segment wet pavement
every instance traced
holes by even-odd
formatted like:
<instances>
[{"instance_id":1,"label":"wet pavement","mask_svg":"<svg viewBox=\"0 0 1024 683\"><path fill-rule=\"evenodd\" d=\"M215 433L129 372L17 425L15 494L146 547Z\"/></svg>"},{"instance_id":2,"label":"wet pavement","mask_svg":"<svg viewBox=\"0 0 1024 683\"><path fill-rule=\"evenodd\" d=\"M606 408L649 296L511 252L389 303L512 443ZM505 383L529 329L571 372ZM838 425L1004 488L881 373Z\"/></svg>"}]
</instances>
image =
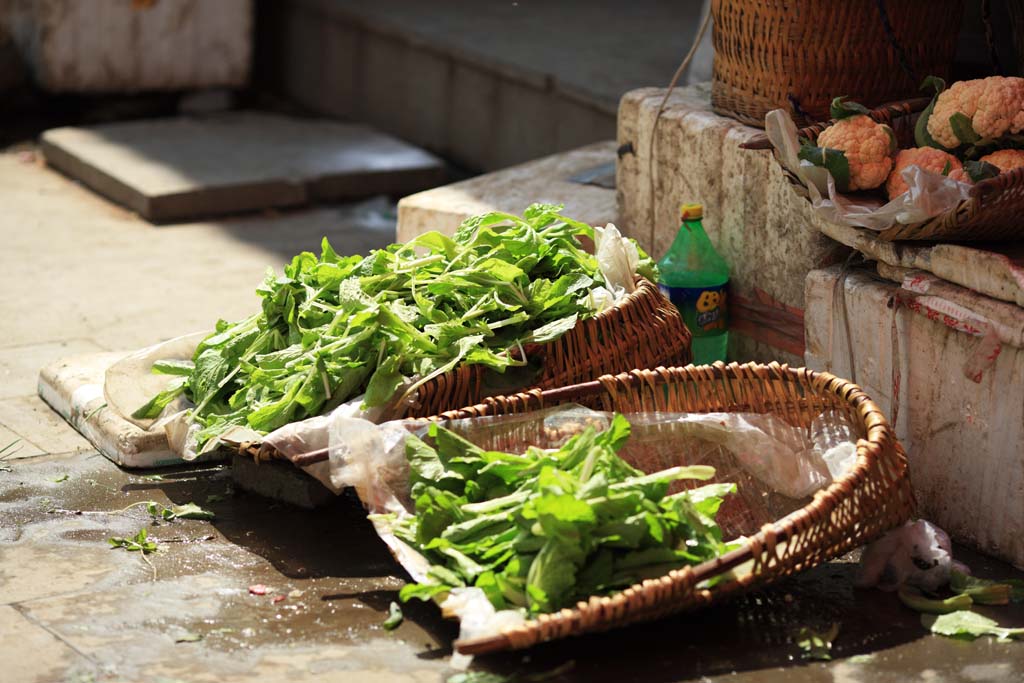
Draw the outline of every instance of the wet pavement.
<instances>
[{"instance_id":1,"label":"wet pavement","mask_svg":"<svg viewBox=\"0 0 1024 683\"><path fill-rule=\"evenodd\" d=\"M0 449L13 442L0 465L0 682L142 683L275 681L446 681L450 676L451 644L458 630L430 604L405 605L405 621L390 633L381 625L404 580L354 498L345 495L313 512L234 490L229 470L222 466L143 472L122 471L101 456L34 395L38 369L59 357L92 351L130 349L208 326L218 317L239 318L257 304L253 291L267 265L279 265L301 248L315 248L324 233L353 252L389 242L394 232L355 227L337 207L155 228L39 166L30 154L0 154L0 186L7 201L0 222L8 277L0 304ZM853 563L835 561L761 594L690 615L475 660L472 668L520 681L766 681L804 682L968 681L1024 681L1024 643L964 642L932 636L892 594L852 589ZM163 505L194 502L216 513L213 521L183 520L155 523L139 503L151 500ZM802 628L826 631L839 624L829 662L806 660L794 640ZM109 547L107 538L133 536L144 527L158 549L148 556ZM961 555L981 576L1021 576L1003 565L965 553ZM1006 626L1024 626L1024 605L984 610ZM249 592L257 584L267 587L263 596ZM188 305L166 305L169 294Z\"/></svg>"},{"instance_id":2,"label":"wet pavement","mask_svg":"<svg viewBox=\"0 0 1024 683\"><path fill-rule=\"evenodd\" d=\"M381 626L405 578L367 522L357 499L345 494L318 511L304 510L235 490L227 466L140 473L122 471L94 452L7 461L10 471L0 472L0 640L4 660L25 647L32 656L14 664L14 681L245 681L249 680L386 681L443 681L455 673L448 665L456 630L432 605L415 603L404 606L405 621L393 632ZM548 644L528 651L477 658L472 667L522 681L975 681L1024 680L1024 643L960 642L926 634L917 617L891 594L852 588L853 562L837 560L769 590L723 606L636 627ZM195 502L217 514L215 520L154 521L139 502L152 500L162 505ZM839 629L828 661L809 661L795 642L802 628L824 633L835 624ZM134 535L144 527L159 549L148 556L109 547L108 537ZM1019 575L1005 565L960 550L979 576ZM1024 626L1024 605L984 609L1007 626ZM264 596L249 591L258 584L267 587Z\"/></svg>"}]
</instances>

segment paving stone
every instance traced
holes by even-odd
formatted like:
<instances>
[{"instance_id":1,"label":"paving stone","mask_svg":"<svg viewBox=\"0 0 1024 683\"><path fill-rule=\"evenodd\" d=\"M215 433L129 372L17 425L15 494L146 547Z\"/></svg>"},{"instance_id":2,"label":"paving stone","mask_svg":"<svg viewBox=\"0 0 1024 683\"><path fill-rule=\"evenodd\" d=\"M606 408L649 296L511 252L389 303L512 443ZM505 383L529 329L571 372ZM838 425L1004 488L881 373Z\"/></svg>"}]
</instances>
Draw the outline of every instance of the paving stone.
<instances>
[{"instance_id":1,"label":"paving stone","mask_svg":"<svg viewBox=\"0 0 1024 683\"><path fill-rule=\"evenodd\" d=\"M177 221L205 216L303 204L309 201L349 199L380 193L402 195L439 183L445 177L441 162L431 154L365 126L295 118L255 112L232 112L201 117L182 117L108 124L85 128L66 127L44 132L41 146L48 163L85 183L89 187L155 222Z\"/></svg>"},{"instance_id":2,"label":"paving stone","mask_svg":"<svg viewBox=\"0 0 1024 683\"><path fill-rule=\"evenodd\" d=\"M569 181L574 174L613 161L616 145L609 141L588 146L406 197L399 201L397 239L404 242L432 229L451 235L462 221L475 214L496 210L520 213L533 202L563 203L567 215L592 225L603 225L617 220L615 191L606 188Z\"/></svg>"},{"instance_id":3,"label":"paving stone","mask_svg":"<svg viewBox=\"0 0 1024 683\"><path fill-rule=\"evenodd\" d=\"M0 424L0 449L4 449L0 454L0 467L7 461L32 457L44 454L44 451L20 434L13 431ZM1 407L0 409L0 420L4 417Z\"/></svg>"},{"instance_id":4,"label":"paving stone","mask_svg":"<svg viewBox=\"0 0 1024 683\"><path fill-rule=\"evenodd\" d=\"M95 667L66 644L41 627L27 619L13 607L0 605L0 659L3 663L3 676L7 681L22 683L49 683L54 681L73 680L73 675L82 681L95 672Z\"/></svg>"},{"instance_id":5,"label":"paving stone","mask_svg":"<svg viewBox=\"0 0 1024 683\"><path fill-rule=\"evenodd\" d=\"M68 355L102 351L101 347L89 339L67 339L69 340L0 348L0 399L22 396L30 396L36 393L36 376L40 367L61 357Z\"/></svg>"},{"instance_id":6,"label":"paving stone","mask_svg":"<svg viewBox=\"0 0 1024 683\"><path fill-rule=\"evenodd\" d=\"M0 424L20 435L31 435L31 443L46 453L66 453L81 450L92 450L91 444L82 437L66 422L37 396L7 399L0 401Z\"/></svg>"}]
</instances>

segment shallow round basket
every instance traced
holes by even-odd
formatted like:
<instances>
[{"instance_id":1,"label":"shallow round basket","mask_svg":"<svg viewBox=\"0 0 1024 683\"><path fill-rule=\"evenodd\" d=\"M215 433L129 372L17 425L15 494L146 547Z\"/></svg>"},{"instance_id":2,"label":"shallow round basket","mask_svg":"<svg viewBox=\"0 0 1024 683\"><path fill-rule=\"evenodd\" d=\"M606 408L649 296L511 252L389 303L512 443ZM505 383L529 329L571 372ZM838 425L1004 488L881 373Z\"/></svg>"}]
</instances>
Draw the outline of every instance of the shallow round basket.
<instances>
[{"instance_id":1,"label":"shallow round basket","mask_svg":"<svg viewBox=\"0 0 1024 683\"><path fill-rule=\"evenodd\" d=\"M708 365L639 370L561 388L486 399L480 404L428 418L441 420L528 412L565 403L580 403L600 410L624 412L745 412L772 413L794 425L806 427L823 411L833 409L845 414L858 432L856 463L847 473L816 494L806 505L781 519L765 524L739 548L709 562L672 571L660 578L643 581L613 596L594 597L571 608L543 616L495 636L455 642L458 652L476 654L529 647L545 641L604 630L698 608L810 568L868 542L908 519L914 506L905 454L877 405L857 386L832 375L778 364ZM679 453L680 464L685 464L686 453Z\"/></svg>"},{"instance_id":2,"label":"shallow round basket","mask_svg":"<svg viewBox=\"0 0 1024 683\"><path fill-rule=\"evenodd\" d=\"M619 304L603 311L593 317L578 321L574 327L556 340L543 344L526 344L523 349L533 373L516 376L515 369L510 369L503 375L480 365L464 365L423 385L418 391L416 404L407 407L403 414L391 417L424 417L480 402L490 396L507 394L528 389L550 389L592 380L604 374L617 373L634 368L664 365L684 365L691 362L691 335L678 310L659 290L656 284L637 276L635 290ZM274 449L257 442L247 442L240 445L239 452L261 460L285 457Z\"/></svg>"},{"instance_id":3,"label":"shallow round basket","mask_svg":"<svg viewBox=\"0 0 1024 683\"><path fill-rule=\"evenodd\" d=\"M942 213L919 222L906 224L895 223L884 230L872 233L875 238L884 241L974 242L982 241L1015 242L1024 239L1024 223L1020 219L1024 206L1024 168L1001 172L998 176L980 181L972 186L968 198ZM881 106L869 112L872 119L890 126L901 149L915 147L914 128L921 111L930 102L925 97ZM821 121L798 130L798 138L816 142L818 137L833 121ZM784 174L800 196L810 201L808 192L802 180L787 169L778 158L778 153L772 150ZM743 143L741 149L773 149L767 137L762 135Z\"/></svg>"}]
</instances>

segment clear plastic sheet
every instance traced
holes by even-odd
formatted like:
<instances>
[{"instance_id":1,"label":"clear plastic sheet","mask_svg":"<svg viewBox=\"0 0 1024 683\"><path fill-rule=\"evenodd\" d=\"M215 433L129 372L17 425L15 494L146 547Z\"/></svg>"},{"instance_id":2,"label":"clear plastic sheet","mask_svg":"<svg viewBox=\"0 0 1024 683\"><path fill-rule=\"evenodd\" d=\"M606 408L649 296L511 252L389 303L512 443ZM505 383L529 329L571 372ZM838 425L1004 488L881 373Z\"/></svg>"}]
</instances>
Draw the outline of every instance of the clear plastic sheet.
<instances>
[{"instance_id":1,"label":"clear plastic sheet","mask_svg":"<svg viewBox=\"0 0 1024 683\"><path fill-rule=\"evenodd\" d=\"M925 171L914 165L904 168L901 173L909 188L907 192L888 202L868 195L844 194L838 192L831 176L825 169L801 160L797 157L800 147L797 128L788 114L782 109L770 111L766 116L766 132L783 166L802 180L806 187L814 209L822 218L835 223L881 231L891 227L896 223L909 224L920 222L943 213L969 197L971 185L934 173Z\"/></svg>"},{"instance_id":2,"label":"clear plastic sheet","mask_svg":"<svg viewBox=\"0 0 1024 683\"><path fill-rule=\"evenodd\" d=\"M859 435L844 413L830 411L817 417L809 426L794 426L775 415L746 413L629 413L632 433L619 455L642 471L653 472L677 465L710 465L716 468L714 481L735 482L739 491L726 499L717 517L727 539L753 534L761 527L805 506L810 496L852 465L856 457L854 441ZM423 436L427 429L421 422L401 421L375 425L364 420L342 418L331 421L329 479L332 487L352 486L371 513L412 514L404 441L409 432ZM570 405L528 413L450 421L446 426L485 449L520 453L529 445L554 449L590 425L601 431L609 424L612 414ZM440 606L446 614L460 619L462 639L493 635L526 618L519 610L495 611L478 588L454 590ZM388 519L373 515L375 529L413 579L423 581L429 566L424 558L393 536ZM671 492L708 482L676 481Z\"/></svg>"}]
</instances>

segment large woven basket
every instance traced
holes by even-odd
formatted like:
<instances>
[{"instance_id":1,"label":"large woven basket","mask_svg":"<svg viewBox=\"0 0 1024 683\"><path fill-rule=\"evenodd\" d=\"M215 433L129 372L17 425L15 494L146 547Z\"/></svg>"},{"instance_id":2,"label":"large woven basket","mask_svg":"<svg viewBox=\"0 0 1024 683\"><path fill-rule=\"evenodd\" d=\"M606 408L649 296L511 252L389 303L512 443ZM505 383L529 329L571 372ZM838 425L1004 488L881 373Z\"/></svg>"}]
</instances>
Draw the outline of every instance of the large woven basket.
<instances>
[{"instance_id":1,"label":"large woven basket","mask_svg":"<svg viewBox=\"0 0 1024 683\"><path fill-rule=\"evenodd\" d=\"M827 118L831 99L842 94L869 107L915 96L922 78L930 74L948 78L956 48L964 3L958 0L712 0L714 52L712 106L716 112L762 128L766 112L782 107L791 113L799 125Z\"/></svg>"},{"instance_id":2,"label":"large woven basket","mask_svg":"<svg viewBox=\"0 0 1024 683\"><path fill-rule=\"evenodd\" d=\"M1024 212L1024 169L1016 169L977 183L971 188L970 197L943 213L921 222L909 224L898 224L874 234L877 238L886 241L932 241L955 242L986 241L1016 241L1024 239L1024 221L1020 220ZM899 148L917 147L914 138L914 127L920 112L929 103L928 99L917 98L899 103L887 105L872 110L869 114L875 121L889 125L894 130ZM799 129L798 136L816 142L818 135L834 121L824 121ZM806 187L800 179L782 165L783 172L801 196L808 198ZM747 149L771 149L771 145L763 135L740 145Z\"/></svg>"},{"instance_id":3,"label":"large woven basket","mask_svg":"<svg viewBox=\"0 0 1024 683\"><path fill-rule=\"evenodd\" d=\"M807 569L861 545L907 520L914 506L905 454L877 405L856 385L830 375L778 364L710 365L637 370L573 386L486 399L482 404L434 416L432 420L521 413L569 402L625 413L658 411L681 412L716 412L721 411L774 413L794 425L806 426L825 409L836 409L846 414L859 432L856 466L825 489L815 494L811 503L749 536L744 546L712 561L674 571L663 577L639 583L611 597L594 597L574 608L547 615L496 636L455 642L458 652L476 654L529 647L540 642L614 628L701 607ZM706 589L703 582L735 571L735 578ZM685 463L686 453L679 453L680 464Z\"/></svg>"},{"instance_id":4,"label":"large woven basket","mask_svg":"<svg viewBox=\"0 0 1024 683\"><path fill-rule=\"evenodd\" d=\"M691 362L691 335L675 306L648 280L638 277L636 290L621 303L577 324L560 338L549 343L525 345L524 350L531 366L540 366L540 372L524 387L495 391L488 382L498 378L483 365L464 365L423 385L418 392L418 402L396 417L426 417L480 402L491 394L530 389L548 389L592 380L602 375L639 367L654 367L660 365L684 365ZM284 458L277 451L263 444L248 442L241 445L240 452L260 459Z\"/></svg>"}]
</instances>

